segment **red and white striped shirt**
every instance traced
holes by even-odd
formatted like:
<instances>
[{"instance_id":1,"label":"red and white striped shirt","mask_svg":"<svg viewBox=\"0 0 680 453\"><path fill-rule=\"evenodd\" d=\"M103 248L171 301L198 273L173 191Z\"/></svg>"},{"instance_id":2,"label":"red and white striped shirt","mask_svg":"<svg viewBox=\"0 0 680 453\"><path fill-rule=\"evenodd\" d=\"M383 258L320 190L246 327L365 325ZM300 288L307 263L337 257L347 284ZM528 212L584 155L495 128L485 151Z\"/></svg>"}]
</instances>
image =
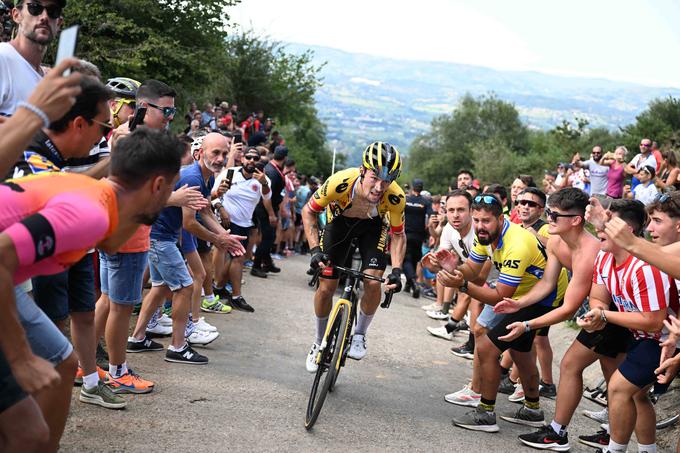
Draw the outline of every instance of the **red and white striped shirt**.
<instances>
[{"instance_id":1,"label":"red and white striped shirt","mask_svg":"<svg viewBox=\"0 0 680 453\"><path fill-rule=\"evenodd\" d=\"M605 286L617 308L621 312L652 312L662 310L666 310L668 314L677 315L680 307L678 292L674 279L651 265L631 255L623 264L616 266L614 255L609 252L600 251L595 261L593 283ZM657 332L648 332L630 329L636 339L654 339L658 341L663 341L669 336L666 328Z\"/></svg>"}]
</instances>

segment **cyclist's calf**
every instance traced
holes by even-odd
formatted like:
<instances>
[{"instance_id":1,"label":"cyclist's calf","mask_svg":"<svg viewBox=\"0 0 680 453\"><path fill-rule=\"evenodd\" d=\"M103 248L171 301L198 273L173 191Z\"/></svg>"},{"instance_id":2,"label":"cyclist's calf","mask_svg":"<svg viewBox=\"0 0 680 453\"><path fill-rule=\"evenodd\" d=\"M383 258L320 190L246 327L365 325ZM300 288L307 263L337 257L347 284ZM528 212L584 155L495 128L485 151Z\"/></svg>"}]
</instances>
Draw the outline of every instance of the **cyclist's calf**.
<instances>
[{"instance_id":1,"label":"cyclist's calf","mask_svg":"<svg viewBox=\"0 0 680 453\"><path fill-rule=\"evenodd\" d=\"M333 279L319 278L319 286L314 297L315 313L317 317L323 318L327 317L330 312L332 305L332 299L338 285L338 279Z\"/></svg>"},{"instance_id":2,"label":"cyclist's calf","mask_svg":"<svg viewBox=\"0 0 680 453\"><path fill-rule=\"evenodd\" d=\"M382 284L378 281L363 279L364 289L364 293L361 302L361 309L365 315L372 315L376 312L381 300L381 290Z\"/></svg>"}]
</instances>

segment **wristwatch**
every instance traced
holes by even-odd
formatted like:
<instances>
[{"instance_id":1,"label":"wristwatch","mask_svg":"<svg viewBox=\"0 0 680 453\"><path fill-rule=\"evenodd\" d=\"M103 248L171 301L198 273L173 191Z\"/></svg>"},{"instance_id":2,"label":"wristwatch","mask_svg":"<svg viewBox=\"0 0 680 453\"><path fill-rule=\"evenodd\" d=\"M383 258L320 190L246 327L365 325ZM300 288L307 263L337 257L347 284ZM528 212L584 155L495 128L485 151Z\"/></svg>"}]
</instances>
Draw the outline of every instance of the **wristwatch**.
<instances>
[{"instance_id":1,"label":"wristwatch","mask_svg":"<svg viewBox=\"0 0 680 453\"><path fill-rule=\"evenodd\" d=\"M459 292L466 294L468 293L468 281L466 280L464 280L462 285L459 288Z\"/></svg>"}]
</instances>

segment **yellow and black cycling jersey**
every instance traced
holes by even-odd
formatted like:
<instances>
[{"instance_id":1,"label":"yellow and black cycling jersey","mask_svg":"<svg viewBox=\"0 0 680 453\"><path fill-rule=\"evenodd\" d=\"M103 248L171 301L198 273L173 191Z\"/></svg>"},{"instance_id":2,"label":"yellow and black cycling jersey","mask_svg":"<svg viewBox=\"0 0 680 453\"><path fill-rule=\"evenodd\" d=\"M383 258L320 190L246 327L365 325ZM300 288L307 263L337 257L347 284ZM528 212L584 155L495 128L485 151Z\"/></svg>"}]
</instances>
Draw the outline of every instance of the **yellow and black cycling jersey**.
<instances>
[{"instance_id":1,"label":"yellow and black cycling jersey","mask_svg":"<svg viewBox=\"0 0 680 453\"><path fill-rule=\"evenodd\" d=\"M543 276L547 260L547 254L544 247L534 235L517 224L512 223L505 219L498 244L496 248L480 244L476 236L469 258L475 262L482 263L488 259L492 260L499 273L498 282L516 288L512 298L517 299L528 293L531 289ZM548 296L538 303L543 306L554 307L561 304L569 281L564 267L560 274L557 287Z\"/></svg>"},{"instance_id":2,"label":"yellow and black cycling jersey","mask_svg":"<svg viewBox=\"0 0 680 453\"><path fill-rule=\"evenodd\" d=\"M331 223L334 218L350 210L355 196L355 191L360 179L360 168L350 168L337 172L329 177L310 199L308 205L312 211L319 213L326 209L327 223ZM377 206L372 207L376 212L372 213L379 216L390 223L392 233L403 233L404 227L405 194L397 182L392 182L388 187ZM367 212L367 218L374 217L371 213Z\"/></svg>"}]
</instances>

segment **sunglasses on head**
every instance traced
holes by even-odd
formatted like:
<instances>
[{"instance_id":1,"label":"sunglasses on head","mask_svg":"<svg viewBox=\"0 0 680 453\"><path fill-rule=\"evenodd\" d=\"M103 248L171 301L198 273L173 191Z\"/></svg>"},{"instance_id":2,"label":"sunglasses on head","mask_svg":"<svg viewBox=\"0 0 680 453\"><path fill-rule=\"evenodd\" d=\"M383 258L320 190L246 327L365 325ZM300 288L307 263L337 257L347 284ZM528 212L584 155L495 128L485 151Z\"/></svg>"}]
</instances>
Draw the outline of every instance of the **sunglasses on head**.
<instances>
[{"instance_id":1,"label":"sunglasses on head","mask_svg":"<svg viewBox=\"0 0 680 453\"><path fill-rule=\"evenodd\" d=\"M260 156L258 155L246 155L242 158L246 160L260 161Z\"/></svg>"},{"instance_id":2,"label":"sunglasses on head","mask_svg":"<svg viewBox=\"0 0 680 453\"><path fill-rule=\"evenodd\" d=\"M555 223L561 217L580 217L580 215L578 214L561 214L557 212L553 211L548 208L545 209L546 216L551 222Z\"/></svg>"},{"instance_id":3,"label":"sunglasses on head","mask_svg":"<svg viewBox=\"0 0 680 453\"><path fill-rule=\"evenodd\" d=\"M161 107L157 105L147 102L147 105L151 107L161 111L164 117L164 118L168 119L169 118L174 117L178 110L174 107Z\"/></svg>"},{"instance_id":4,"label":"sunglasses on head","mask_svg":"<svg viewBox=\"0 0 680 453\"><path fill-rule=\"evenodd\" d=\"M493 204L502 205L499 201L495 196L491 195L479 195L474 198L473 202L476 204L489 204L489 205Z\"/></svg>"},{"instance_id":5,"label":"sunglasses on head","mask_svg":"<svg viewBox=\"0 0 680 453\"><path fill-rule=\"evenodd\" d=\"M50 19L58 19L62 14L62 8L58 5L52 5L44 6L38 3L27 3L26 8L30 15L35 16L40 16L46 9L47 14Z\"/></svg>"},{"instance_id":6,"label":"sunglasses on head","mask_svg":"<svg viewBox=\"0 0 680 453\"><path fill-rule=\"evenodd\" d=\"M534 201L530 200L519 200L518 203L519 205L526 206L533 208L541 208L544 207L540 204Z\"/></svg>"},{"instance_id":7,"label":"sunglasses on head","mask_svg":"<svg viewBox=\"0 0 680 453\"><path fill-rule=\"evenodd\" d=\"M663 204L670 201L674 204L677 209L680 209L680 205L678 203L670 194L666 193L658 193L654 200L662 204Z\"/></svg>"}]
</instances>

